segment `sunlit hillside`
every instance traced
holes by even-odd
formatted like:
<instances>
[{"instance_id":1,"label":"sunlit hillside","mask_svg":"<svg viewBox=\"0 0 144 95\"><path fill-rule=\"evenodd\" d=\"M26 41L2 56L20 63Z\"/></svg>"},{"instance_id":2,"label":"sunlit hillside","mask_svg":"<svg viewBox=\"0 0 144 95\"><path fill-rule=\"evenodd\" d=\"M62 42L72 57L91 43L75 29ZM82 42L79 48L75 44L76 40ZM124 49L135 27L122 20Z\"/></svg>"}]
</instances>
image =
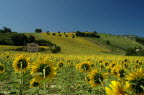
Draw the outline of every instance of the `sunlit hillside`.
<instances>
[{"instance_id":1,"label":"sunlit hillside","mask_svg":"<svg viewBox=\"0 0 144 95\"><path fill-rule=\"evenodd\" d=\"M49 36L47 33L24 33L28 36L31 35L35 36L36 39L43 39L48 40L57 45L61 47L61 54L91 54L95 55L104 54L120 54L124 55L125 51L124 50L128 48L140 47L144 48L144 46L136 42L135 41L135 40L130 39L123 36L116 36L107 34L99 33L100 37L100 38L82 37L78 37L74 36L74 38L72 38L73 34L75 35L75 33L58 33L55 32L56 35L51 35L54 33L50 32ZM110 44L107 44L107 42L108 40ZM62 36L59 36L60 35Z\"/></svg>"},{"instance_id":2,"label":"sunlit hillside","mask_svg":"<svg viewBox=\"0 0 144 95\"><path fill-rule=\"evenodd\" d=\"M62 32L60 37L57 32L55 36L51 35L53 34L48 35L45 33L43 33L39 34L43 36L45 40L47 40L51 41L51 42L56 44L56 45L60 46L62 50L61 53L64 54L102 54L111 52L98 46L97 45L90 42L80 37L76 37L75 35L75 38L72 38L72 34L74 33L66 33L65 36ZM67 35L68 35L68 37L64 37Z\"/></svg>"}]
</instances>

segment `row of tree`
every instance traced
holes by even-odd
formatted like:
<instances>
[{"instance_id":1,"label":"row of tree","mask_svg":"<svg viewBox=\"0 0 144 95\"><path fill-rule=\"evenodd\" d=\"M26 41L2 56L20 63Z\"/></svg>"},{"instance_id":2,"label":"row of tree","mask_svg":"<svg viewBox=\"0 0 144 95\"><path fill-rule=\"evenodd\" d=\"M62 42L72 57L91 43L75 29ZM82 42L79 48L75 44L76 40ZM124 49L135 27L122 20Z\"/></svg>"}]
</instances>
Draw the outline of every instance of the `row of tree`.
<instances>
[{"instance_id":1,"label":"row of tree","mask_svg":"<svg viewBox=\"0 0 144 95\"><path fill-rule=\"evenodd\" d=\"M12 32L10 28L4 27L2 28L4 29L0 29L0 33L11 33Z\"/></svg>"},{"instance_id":2,"label":"row of tree","mask_svg":"<svg viewBox=\"0 0 144 95\"><path fill-rule=\"evenodd\" d=\"M91 37L100 38L100 37L97 33L96 31L92 32L84 32L76 31L76 36L87 37Z\"/></svg>"},{"instance_id":3,"label":"row of tree","mask_svg":"<svg viewBox=\"0 0 144 95\"><path fill-rule=\"evenodd\" d=\"M20 46L24 46L28 43L36 43L40 45L41 46L49 46L50 47L50 51L53 53L57 53L61 51L61 48L55 44L54 44L51 42L47 40L42 39L38 40L37 41L33 35L30 35L28 38L26 35L19 33L14 33L13 35L9 36L9 38L6 37L1 39L0 37L0 45L9 45ZM24 49L23 48L19 48L18 50L23 51ZM45 50L43 47L42 50ZM6 33L6 35L10 35L8 34Z\"/></svg>"},{"instance_id":4,"label":"row of tree","mask_svg":"<svg viewBox=\"0 0 144 95\"><path fill-rule=\"evenodd\" d=\"M136 37L135 41L143 45L144 45L144 38L140 37Z\"/></svg>"},{"instance_id":5,"label":"row of tree","mask_svg":"<svg viewBox=\"0 0 144 95\"><path fill-rule=\"evenodd\" d=\"M125 50L125 52L126 50L125 55L130 56L144 56L144 50L140 47L137 47L133 48L129 48Z\"/></svg>"}]
</instances>

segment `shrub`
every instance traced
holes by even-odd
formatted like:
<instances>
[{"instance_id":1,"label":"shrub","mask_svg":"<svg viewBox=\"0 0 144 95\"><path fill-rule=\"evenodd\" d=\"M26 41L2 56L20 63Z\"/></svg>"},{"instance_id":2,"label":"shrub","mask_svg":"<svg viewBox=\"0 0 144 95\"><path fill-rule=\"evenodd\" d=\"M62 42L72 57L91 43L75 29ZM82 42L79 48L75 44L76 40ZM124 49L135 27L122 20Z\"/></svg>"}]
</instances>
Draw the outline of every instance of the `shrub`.
<instances>
[{"instance_id":1,"label":"shrub","mask_svg":"<svg viewBox=\"0 0 144 95\"><path fill-rule=\"evenodd\" d=\"M53 44L49 41L47 41L43 39L39 40L34 41L41 46L52 46Z\"/></svg>"},{"instance_id":2,"label":"shrub","mask_svg":"<svg viewBox=\"0 0 144 95\"><path fill-rule=\"evenodd\" d=\"M108 40L106 40L106 44L109 45L110 45L110 41Z\"/></svg>"},{"instance_id":3,"label":"shrub","mask_svg":"<svg viewBox=\"0 0 144 95\"><path fill-rule=\"evenodd\" d=\"M130 56L134 56L138 54L136 52L135 49L131 48L128 48L127 50L126 48L126 52L125 55Z\"/></svg>"},{"instance_id":4,"label":"shrub","mask_svg":"<svg viewBox=\"0 0 144 95\"><path fill-rule=\"evenodd\" d=\"M11 37L12 43L12 45L21 46L26 45L26 44L28 41L28 39L26 35L22 34L16 34Z\"/></svg>"},{"instance_id":5,"label":"shrub","mask_svg":"<svg viewBox=\"0 0 144 95\"><path fill-rule=\"evenodd\" d=\"M57 33L52 33L53 36L57 35L55 34Z\"/></svg>"},{"instance_id":6,"label":"shrub","mask_svg":"<svg viewBox=\"0 0 144 95\"><path fill-rule=\"evenodd\" d=\"M42 29L35 29L35 33L41 33L42 31Z\"/></svg>"},{"instance_id":7,"label":"shrub","mask_svg":"<svg viewBox=\"0 0 144 95\"><path fill-rule=\"evenodd\" d=\"M91 37L100 38L100 36L96 34L98 33L96 32L91 32L87 33L86 31L86 33L84 32L76 31L76 36L79 37L77 36L86 37Z\"/></svg>"},{"instance_id":8,"label":"shrub","mask_svg":"<svg viewBox=\"0 0 144 95\"><path fill-rule=\"evenodd\" d=\"M31 43L35 42L35 37L32 35L31 34L28 38L28 42Z\"/></svg>"},{"instance_id":9,"label":"shrub","mask_svg":"<svg viewBox=\"0 0 144 95\"><path fill-rule=\"evenodd\" d=\"M58 35L61 36L61 34Z\"/></svg>"},{"instance_id":10,"label":"shrub","mask_svg":"<svg viewBox=\"0 0 144 95\"><path fill-rule=\"evenodd\" d=\"M135 41L143 45L144 45L144 38L138 37L136 37Z\"/></svg>"},{"instance_id":11,"label":"shrub","mask_svg":"<svg viewBox=\"0 0 144 95\"><path fill-rule=\"evenodd\" d=\"M49 31L46 31L47 35L50 35Z\"/></svg>"},{"instance_id":12,"label":"shrub","mask_svg":"<svg viewBox=\"0 0 144 95\"><path fill-rule=\"evenodd\" d=\"M46 49L41 47L39 48L38 49L39 52L47 50Z\"/></svg>"},{"instance_id":13,"label":"shrub","mask_svg":"<svg viewBox=\"0 0 144 95\"><path fill-rule=\"evenodd\" d=\"M51 49L52 53L57 53L61 51L61 48L58 46L53 46L55 47Z\"/></svg>"},{"instance_id":14,"label":"shrub","mask_svg":"<svg viewBox=\"0 0 144 95\"><path fill-rule=\"evenodd\" d=\"M72 35L72 38L75 38L75 35Z\"/></svg>"}]
</instances>

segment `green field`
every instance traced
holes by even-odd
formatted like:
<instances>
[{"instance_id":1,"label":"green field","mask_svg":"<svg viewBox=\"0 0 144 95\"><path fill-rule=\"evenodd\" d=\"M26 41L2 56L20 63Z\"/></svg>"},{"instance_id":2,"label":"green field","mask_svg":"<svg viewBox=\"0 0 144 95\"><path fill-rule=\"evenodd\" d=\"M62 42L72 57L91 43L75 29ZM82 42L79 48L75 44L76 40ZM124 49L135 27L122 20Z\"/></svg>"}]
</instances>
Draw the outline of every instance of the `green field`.
<instances>
[{"instance_id":1,"label":"green field","mask_svg":"<svg viewBox=\"0 0 144 95\"><path fill-rule=\"evenodd\" d=\"M128 38L126 38L122 36L117 36L111 35L100 33L99 34L101 38L97 38L83 37L78 37L72 38L72 34L76 34L74 33L66 33L64 36L64 33L60 33L61 35L60 37L58 33L57 32L55 36L51 35L53 34L51 32L50 35L48 35L45 33L41 33L37 34L33 33L30 35L34 35L37 38L48 40L57 45L61 47L62 51L61 50L61 54L83 54L98 55L107 54L105 55L113 54L111 55L115 54L118 55L116 54L124 55L125 52L124 49L137 47L138 46L144 48L144 46L136 42L135 41ZM109 41L110 43L110 45L108 45L107 46L106 41ZM68 35L68 37L65 37L65 35Z\"/></svg>"},{"instance_id":2,"label":"green field","mask_svg":"<svg viewBox=\"0 0 144 95\"><path fill-rule=\"evenodd\" d=\"M86 55L124 55L125 53L124 49L130 48L139 47L137 46L144 48L144 46L134 41L136 40L132 39L134 40L125 37L123 36L116 36L102 33L98 33L100 36L100 38L82 37L78 37L72 38L72 34L76 34L74 33L69 33L63 34L65 33L60 33L61 35L60 37L58 32L54 37L50 31L50 35L47 35L47 33L23 33L27 36L33 35L37 41L38 40L41 39L48 40L53 43L61 47L61 51L60 54L67 54ZM20 47L16 46L7 46L1 45L0 47L0 51L7 50L18 48ZM110 44L105 43L107 42L108 40ZM67 35L69 37L64 37Z\"/></svg>"}]
</instances>

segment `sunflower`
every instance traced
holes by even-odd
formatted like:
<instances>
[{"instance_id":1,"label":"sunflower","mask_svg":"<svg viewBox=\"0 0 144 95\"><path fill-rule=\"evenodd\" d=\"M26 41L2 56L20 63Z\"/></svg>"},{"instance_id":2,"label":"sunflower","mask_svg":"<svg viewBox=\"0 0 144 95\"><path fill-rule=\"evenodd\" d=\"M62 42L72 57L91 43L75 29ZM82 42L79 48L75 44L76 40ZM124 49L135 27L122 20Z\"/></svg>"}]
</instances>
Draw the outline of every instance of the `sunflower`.
<instances>
[{"instance_id":1,"label":"sunflower","mask_svg":"<svg viewBox=\"0 0 144 95\"><path fill-rule=\"evenodd\" d=\"M31 73L35 79L37 82L38 80L38 82L48 78L51 79L53 78L56 73L55 69L53 65L53 62L49 60L46 59L42 60L38 60L35 64L34 62L31 68ZM38 74L39 73L41 74Z\"/></svg>"},{"instance_id":2,"label":"sunflower","mask_svg":"<svg viewBox=\"0 0 144 95\"><path fill-rule=\"evenodd\" d=\"M41 84L38 82L34 79L33 78L30 82L30 88L31 88L37 87Z\"/></svg>"},{"instance_id":3,"label":"sunflower","mask_svg":"<svg viewBox=\"0 0 144 95\"><path fill-rule=\"evenodd\" d=\"M20 72L22 69L22 72L25 72L29 67L30 62L29 64L30 59L31 58L29 58L25 56L21 55L22 56L18 56L18 57L14 59L13 63L13 67L16 72Z\"/></svg>"},{"instance_id":4,"label":"sunflower","mask_svg":"<svg viewBox=\"0 0 144 95\"><path fill-rule=\"evenodd\" d=\"M112 68L111 73L115 76L119 78L121 78L125 77L125 69L123 69L121 65L116 65L116 66Z\"/></svg>"},{"instance_id":5,"label":"sunflower","mask_svg":"<svg viewBox=\"0 0 144 95\"><path fill-rule=\"evenodd\" d=\"M88 75L85 77L85 80L88 84L90 81L90 77Z\"/></svg>"},{"instance_id":6,"label":"sunflower","mask_svg":"<svg viewBox=\"0 0 144 95\"><path fill-rule=\"evenodd\" d=\"M115 65L118 63L115 61L114 61L110 63L110 68L111 70L114 66L115 68Z\"/></svg>"},{"instance_id":7,"label":"sunflower","mask_svg":"<svg viewBox=\"0 0 144 95\"><path fill-rule=\"evenodd\" d=\"M127 69L129 67L129 63L125 62L122 62L122 66Z\"/></svg>"},{"instance_id":8,"label":"sunflower","mask_svg":"<svg viewBox=\"0 0 144 95\"><path fill-rule=\"evenodd\" d=\"M109 62L106 61L102 64L104 64L104 66L109 66Z\"/></svg>"},{"instance_id":9,"label":"sunflower","mask_svg":"<svg viewBox=\"0 0 144 95\"><path fill-rule=\"evenodd\" d=\"M4 65L0 63L0 73L2 73L6 70L5 69Z\"/></svg>"},{"instance_id":10,"label":"sunflower","mask_svg":"<svg viewBox=\"0 0 144 95\"><path fill-rule=\"evenodd\" d=\"M62 68L64 66L64 62L63 61L59 61L57 64L57 68Z\"/></svg>"},{"instance_id":11,"label":"sunflower","mask_svg":"<svg viewBox=\"0 0 144 95\"><path fill-rule=\"evenodd\" d=\"M141 87L144 87L144 71L141 67L139 70L131 72L131 73L126 76L126 79L129 81L131 89L137 94L139 94L143 93L144 95L144 89Z\"/></svg>"},{"instance_id":12,"label":"sunflower","mask_svg":"<svg viewBox=\"0 0 144 95\"><path fill-rule=\"evenodd\" d=\"M129 87L129 84L127 82L126 84L123 88L122 84L119 83L121 82L115 81L111 81L111 84L109 86L112 88L105 87L105 88L107 95L127 95L127 93L126 92Z\"/></svg>"},{"instance_id":13,"label":"sunflower","mask_svg":"<svg viewBox=\"0 0 144 95\"><path fill-rule=\"evenodd\" d=\"M90 79L89 84L93 87L95 87L99 85L102 85L103 81L105 77L103 77L107 74L105 72L104 74L100 73L97 69L94 70L89 73L89 81Z\"/></svg>"},{"instance_id":14,"label":"sunflower","mask_svg":"<svg viewBox=\"0 0 144 95\"><path fill-rule=\"evenodd\" d=\"M76 65L76 69L80 70L82 72L90 72L91 70L91 63L89 62L84 62L80 63Z\"/></svg>"}]
</instances>

